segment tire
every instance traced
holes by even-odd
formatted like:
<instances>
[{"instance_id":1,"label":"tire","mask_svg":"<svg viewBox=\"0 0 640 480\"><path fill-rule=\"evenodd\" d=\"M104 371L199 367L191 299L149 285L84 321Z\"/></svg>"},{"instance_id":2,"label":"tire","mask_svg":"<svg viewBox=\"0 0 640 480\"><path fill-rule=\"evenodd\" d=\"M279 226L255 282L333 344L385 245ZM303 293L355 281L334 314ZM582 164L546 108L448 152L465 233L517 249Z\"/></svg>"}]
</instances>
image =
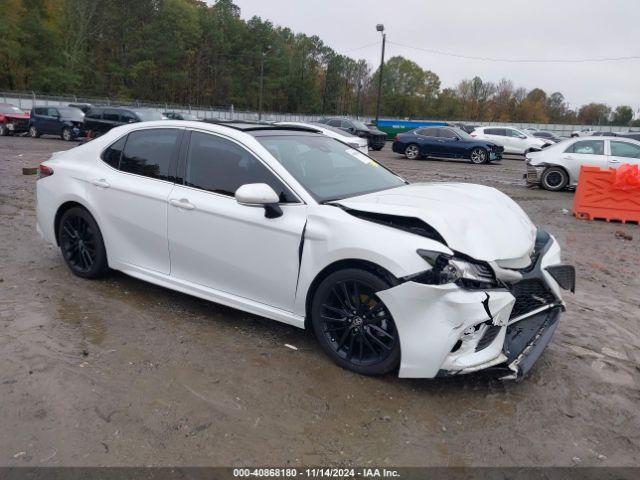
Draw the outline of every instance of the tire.
<instances>
[{"instance_id":1,"label":"tire","mask_svg":"<svg viewBox=\"0 0 640 480\"><path fill-rule=\"evenodd\" d=\"M66 141L72 141L73 139L73 133L70 127L64 127L61 135L62 139Z\"/></svg>"},{"instance_id":2,"label":"tire","mask_svg":"<svg viewBox=\"0 0 640 480\"><path fill-rule=\"evenodd\" d=\"M476 147L471 151L470 155L470 159L473 164L483 164L488 163L489 155L486 149L480 147Z\"/></svg>"},{"instance_id":3,"label":"tire","mask_svg":"<svg viewBox=\"0 0 640 480\"><path fill-rule=\"evenodd\" d=\"M40 137L40 133L35 126L31 126L29 129L29 134L31 138L38 138Z\"/></svg>"},{"instance_id":4,"label":"tire","mask_svg":"<svg viewBox=\"0 0 640 480\"><path fill-rule=\"evenodd\" d=\"M410 160L415 160L420 158L420 150L418 145L414 143L407 145L404 152L406 158Z\"/></svg>"},{"instance_id":5,"label":"tire","mask_svg":"<svg viewBox=\"0 0 640 480\"><path fill-rule=\"evenodd\" d=\"M383 375L396 369L400 362L400 347L399 336L391 314L381 300L375 296L375 292L389 288L390 284L374 274L364 270L354 268L341 270L331 274L320 283L313 296L311 308L311 325L322 348L333 361L344 368L365 375Z\"/></svg>"},{"instance_id":6,"label":"tire","mask_svg":"<svg viewBox=\"0 0 640 480\"><path fill-rule=\"evenodd\" d=\"M4 124L0 124L0 136L6 136L9 134L8 130Z\"/></svg>"},{"instance_id":7,"label":"tire","mask_svg":"<svg viewBox=\"0 0 640 480\"><path fill-rule=\"evenodd\" d=\"M550 167L545 169L541 177L540 183L543 188L550 191L560 191L566 188L569 181L568 174L563 168L559 167Z\"/></svg>"},{"instance_id":8,"label":"tire","mask_svg":"<svg viewBox=\"0 0 640 480\"><path fill-rule=\"evenodd\" d=\"M371 148L375 151L379 151L383 149L383 146L379 146L381 147L373 147Z\"/></svg>"},{"instance_id":9,"label":"tire","mask_svg":"<svg viewBox=\"0 0 640 480\"><path fill-rule=\"evenodd\" d=\"M58 231L58 242L64 259L71 271L77 276L88 279L98 278L105 275L108 271L107 257L103 239L99 227L90 213L82 207L73 207L66 211L61 218Z\"/></svg>"}]
</instances>

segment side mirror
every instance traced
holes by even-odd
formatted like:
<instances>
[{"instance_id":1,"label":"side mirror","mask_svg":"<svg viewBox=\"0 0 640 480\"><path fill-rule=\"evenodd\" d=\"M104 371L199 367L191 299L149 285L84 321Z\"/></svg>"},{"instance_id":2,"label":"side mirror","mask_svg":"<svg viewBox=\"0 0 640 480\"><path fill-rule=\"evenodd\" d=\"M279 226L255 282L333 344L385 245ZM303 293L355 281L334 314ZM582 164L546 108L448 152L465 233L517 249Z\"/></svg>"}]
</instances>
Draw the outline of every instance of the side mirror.
<instances>
[{"instance_id":1,"label":"side mirror","mask_svg":"<svg viewBox=\"0 0 640 480\"><path fill-rule=\"evenodd\" d=\"M276 218L282 216L283 212L279 205L279 196L270 186L264 183L255 183L253 184L247 184L243 185L236 190L235 195L236 200L239 204L254 207L265 207L265 218Z\"/></svg>"},{"instance_id":2,"label":"side mirror","mask_svg":"<svg viewBox=\"0 0 640 480\"><path fill-rule=\"evenodd\" d=\"M525 139L528 137L525 135L520 135L519 138L521 139Z\"/></svg>"}]
</instances>

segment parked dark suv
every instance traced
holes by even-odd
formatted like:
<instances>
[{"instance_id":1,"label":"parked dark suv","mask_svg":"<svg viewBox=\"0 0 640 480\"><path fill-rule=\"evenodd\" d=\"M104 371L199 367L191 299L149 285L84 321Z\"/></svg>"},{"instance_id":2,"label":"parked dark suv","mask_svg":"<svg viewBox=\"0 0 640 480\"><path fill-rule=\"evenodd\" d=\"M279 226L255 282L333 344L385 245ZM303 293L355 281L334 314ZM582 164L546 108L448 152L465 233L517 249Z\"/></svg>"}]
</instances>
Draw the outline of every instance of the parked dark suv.
<instances>
[{"instance_id":1,"label":"parked dark suv","mask_svg":"<svg viewBox=\"0 0 640 480\"><path fill-rule=\"evenodd\" d=\"M354 120L342 118L326 118L319 120L319 122L330 126L339 128L352 134L360 137L367 138L369 147L376 151L380 150L384 147L386 140L387 134L373 127L369 127L359 120Z\"/></svg>"},{"instance_id":2,"label":"parked dark suv","mask_svg":"<svg viewBox=\"0 0 640 480\"><path fill-rule=\"evenodd\" d=\"M36 107L31 110L31 114L29 122L29 133L31 137L36 138L44 134L61 136L64 140L69 141L84 135L83 123L84 121L84 114L80 109L71 107Z\"/></svg>"},{"instance_id":3,"label":"parked dark suv","mask_svg":"<svg viewBox=\"0 0 640 480\"><path fill-rule=\"evenodd\" d=\"M92 107L85 115L85 120L84 124L86 132L90 132L90 136L94 137L105 133L112 128L125 124L145 121L160 120L164 119L162 114L151 109L139 108L117 107Z\"/></svg>"}]
</instances>

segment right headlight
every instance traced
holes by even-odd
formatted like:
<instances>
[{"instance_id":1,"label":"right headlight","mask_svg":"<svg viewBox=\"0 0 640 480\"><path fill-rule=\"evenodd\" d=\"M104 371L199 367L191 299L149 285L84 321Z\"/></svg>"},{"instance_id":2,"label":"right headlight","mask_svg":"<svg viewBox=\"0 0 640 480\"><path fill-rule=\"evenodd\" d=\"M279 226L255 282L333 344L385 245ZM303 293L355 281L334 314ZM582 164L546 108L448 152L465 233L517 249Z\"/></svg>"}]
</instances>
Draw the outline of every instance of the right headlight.
<instances>
[{"instance_id":1,"label":"right headlight","mask_svg":"<svg viewBox=\"0 0 640 480\"><path fill-rule=\"evenodd\" d=\"M494 288L499 286L492 268L486 262L478 262L449 255L441 252L420 249L416 252L433 268L416 276L411 279L420 283L437 284L441 285L444 284L455 283L466 288Z\"/></svg>"}]
</instances>

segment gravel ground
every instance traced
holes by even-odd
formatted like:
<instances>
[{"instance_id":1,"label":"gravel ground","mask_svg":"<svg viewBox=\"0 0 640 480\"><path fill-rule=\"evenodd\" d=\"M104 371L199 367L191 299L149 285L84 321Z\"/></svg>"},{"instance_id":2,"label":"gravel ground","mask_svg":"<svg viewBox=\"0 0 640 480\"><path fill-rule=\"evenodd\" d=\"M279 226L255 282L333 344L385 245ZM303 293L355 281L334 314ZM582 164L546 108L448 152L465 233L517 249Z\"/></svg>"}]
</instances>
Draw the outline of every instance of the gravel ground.
<instances>
[{"instance_id":1,"label":"gravel ground","mask_svg":"<svg viewBox=\"0 0 640 480\"><path fill-rule=\"evenodd\" d=\"M477 166L457 161L408 161L390 152L389 146L373 155L411 181L461 181L492 185L514 198L534 220L555 235L564 248L564 259L577 265L577 294L565 296L569 307L552 342L528 378L520 383L501 382L480 374L448 380L411 380L361 377L341 369L326 359L310 333L154 286L116 273L102 281L85 281L70 275L57 250L45 244L35 232L34 176L22 175L22 167L35 166L52 152L73 146L60 140L0 137L0 401L0 465L377 465L534 466L547 465L640 466L640 255L640 230L638 226L579 221L562 211L571 208L573 193L551 193L522 186L523 161L505 160L498 164ZM633 238L629 241L615 236L618 230Z\"/></svg>"}]
</instances>

